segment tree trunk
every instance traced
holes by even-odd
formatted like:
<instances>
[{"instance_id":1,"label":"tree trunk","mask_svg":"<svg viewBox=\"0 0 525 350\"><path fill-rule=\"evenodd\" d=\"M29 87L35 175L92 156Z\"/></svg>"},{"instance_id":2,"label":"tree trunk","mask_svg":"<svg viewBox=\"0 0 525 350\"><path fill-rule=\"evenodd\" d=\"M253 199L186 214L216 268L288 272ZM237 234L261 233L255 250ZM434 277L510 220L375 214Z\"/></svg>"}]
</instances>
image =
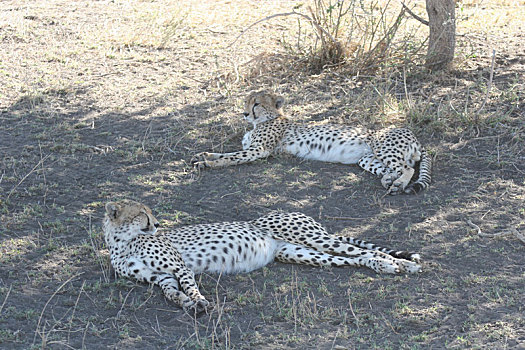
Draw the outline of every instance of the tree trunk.
<instances>
[{"instance_id":1,"label":"tree trunk","mask_svg":"<svg viewBox=\"0 0 525 350\"><path fill-rule=\"evenodd\" d=\"M440 70L450 68L454 56L455 44L455 0L426 0L426 8L429 19L429 27L430 31L429 38L429 45L426 60L426 66L432 70Z\"/></svg>"}]
</instances>

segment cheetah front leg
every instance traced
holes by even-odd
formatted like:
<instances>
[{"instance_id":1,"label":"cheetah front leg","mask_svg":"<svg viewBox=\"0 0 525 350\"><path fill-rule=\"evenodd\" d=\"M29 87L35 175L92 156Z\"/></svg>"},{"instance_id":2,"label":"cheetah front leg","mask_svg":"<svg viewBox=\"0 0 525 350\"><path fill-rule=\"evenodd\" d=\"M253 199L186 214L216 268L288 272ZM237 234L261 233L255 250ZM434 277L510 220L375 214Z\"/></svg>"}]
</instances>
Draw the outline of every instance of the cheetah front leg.
<instances>
[{"instance_id":1,"label":"cheetah front leg","mask_svg":"<svg viewBox=\"0 0 525 350\"><path fill-rule=\"evenodd\" d=\"M403 192L408 185L414 174L415 169L405 164L402 166L396 166L392 163L390 168L387 166L373 154L365 155L359 160L358 165L363 169L375 175L382 176L381 181L382 186L387 189L387 194L395 195Z\"/></svg>"},{"instance_id":2,"label":"cheetah front leg","mask_svg":"<svg viewBox=\"0 0 525 350\"><path fill-rule=\"evenodd\" d=\"M404 192L413 176L415 172L415 169L406 165L405 165L402 171L401 172L401 176L400 176L395 180L392 183L388 189L387 193L395 195Z\"/></svg>"},{"instance_id":3,"label":"cheetah front leg","mask_svg":"<svg viewBox=\"0 0 525 350\"><path fill-rule=\"evenodd\" d=\"M388 168L379 160L373 155L375 154L368 154L359 159L358 164L361 168L377 176L381 176L388 173Z\"/></svg>"},{"instance_id":4,"label":"cheetah front leg","mask_svg":"<svg viewBox=\"0 0 525 350\"><path fill-rule=\"evenodd\" d=\"M193 271L192 271L184 265L173 272L185 294L188 295L193 304L188 306L192 308L195 308L197 312L206 310L209 305L209 303L200 292L198 288L195 280ZM183 307L187 309L188 307Z\"/></svg>"},{"instance_id":5,"label":"cheetah front leg","mask_svg":"<svg viewBox=\"0 0 525 350\"><path fill-rule=\"evenodd\" d=\"M159 285L167 299L172 301L184 308L191 307L194 303L187 295L179 290L179 283L172 274L164 272L159 272L153 270L139 259L132 257L127 260L127 271L125 271L124 275L146 283Z\"/></svg>"},{"instance_id":6,"label":"cheetah front leg","mask_svg":"<svg viewBox=\"0 0 525 350\"><path fill-rule=\"evenodd\" d=\"M176 275L172 273L152 270L149 266L139 259L133 257L128 259L126 276L131 277L143 282L158 285L167 299L174 302L186 310L194 308L198 311L202 311L208 306L208 302L199 292L195 284L192 271L187 268ZM179 290L182 284L183 291ZM190 277L181 276L185 274Z\"/></svg>"},{"instance_id":7,"label":"cheetah front leg","mask_svg":"<svg viewBox=\"0 0 525 350\"><path fill-rule=\"evenodd\" d=\"M382 186L387 189L390 189L395 180L399 178L401 174L394 171L386 166L383 162L376 158L374 154L369 154L364 156L358 161L358 165L363 169L377 176L382 176L381 181Z\"/></svg>"},{"instance_id":8,"label":"cheetah front leg","mask_svg":"<svg viewBox=\"0 0 525 350\"><path fill-rule=\"evenodd\" d=\"M336 256L321 252L302 246L289 243L285 243L278 251L276 255L276 260L287 263L291 263L304 264L312 266L332 267L353 266L366 266L379 273L389 273L394 274L403 271L403 268L395 262L393 258L385 258L374 252L368 252L362 249L362 253L357 257Z\"/></svg>"},{"instance_id":9,"label":"cheetah front leg","mask_svg":"<svg viewBox=\"0 0 525 350\"><path fill-rule=\"evenodd\" d=\"M250 148L240 151L228 153L215 153L203 152L196 155L192 158L191 162L197 169L208 167L215 168L213 167L231 166L250 162L267 157L271 154L271 151L262 147L253 147L255 148Z\"/></svg>"},{"instance_id":10,"label":"cheetah front leg","mask_svg":"<svg viewBox=\"0 0 525 350\"><path fill-rule=\"evenodd\" d=\"M166 273L161 273L159 274L153 274L149 282L153 284L158 284L162 290L164 295L167 299L176 303L185 310L189 309L195 306L197 304L191 298L180 290L180 286L178 282L173 275Z\"/></svg>"}]
</instances>

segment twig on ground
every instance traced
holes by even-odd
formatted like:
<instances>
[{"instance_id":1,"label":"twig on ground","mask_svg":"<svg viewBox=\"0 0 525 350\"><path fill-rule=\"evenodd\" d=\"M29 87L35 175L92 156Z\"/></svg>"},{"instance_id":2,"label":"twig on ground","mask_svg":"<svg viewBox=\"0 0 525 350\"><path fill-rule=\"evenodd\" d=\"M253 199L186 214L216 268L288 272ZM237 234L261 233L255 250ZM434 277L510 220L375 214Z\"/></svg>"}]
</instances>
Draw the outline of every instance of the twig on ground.
<instances>
[{"instance_id":1,"label":"twig on ground","mask_svg":"<svg viewBox=\"0 0 525 350\"><path fill-rule=\"evenodd\" d=\"M146 299L145 301L144 301L137 307L134 309L138 310L148 302L154 295L152 292ZM158 324L158 321L157 322Z\"/></svg>"},{"instance_id":2,"label":"twig on ground","mask_svg":"<svg viewBox=\"0 0 525 350\"><path fill-rule=\"evenodd\" d=\"M477 115L485 106L487 101L491 90L493 78L494 69L495 57L496 51L494 48L493 51L491 65L489 80L486 94L484 100L482 104L475 113L477 119Z\"/></svg>"},{"instance_id":3,"label":"twig on ground","mask_svg":"<svg viewBox=\"0 0 525 350\"><path fill-rule=\"evenodd\" d=\"M347 217L342 217L326 216L327 215L323 216L323 219L332 220L361 220L364 218Z\"/></svg>"},{"instance_id":4,"label":"twig on ground","mask_svg":"<svg viewBox=\"0 0 525 350\"><path fill-rule=\"evenodd\" d=\"M27 178L28 177L40 166L44 164L42 163L50 156L49 154L42 158L41 158L39 162L18 182L18 184L13 187L10 191L7 196L7 199L9 199L12 194Z\"/></svg>"},{"instance_id":5,"label":"twig on ground","mask_svg":"<svg viewBox=\"0 0 525 350\"><path fill-rule=\"evenodd\" d=\"M151 326L151 327L155 333L162 337L162 332L159 321L158 322L158 317L156 314L155 316L157 329L156 330L154 326Z\"/></svg>"},{"instance_id":6,"label":"twig on ground","mask_svg":"<svg viewBox=\"0 0 525 350\"><path fill-rule=\"evenodd\" d=\"M73 309L70 320L69 324L67 341L68 345L70 342L71 329L72 327L73 321L75 314L79 301L81 295L84 290L84 285L85 287L86 280L84 280L81 287L80 292L79 292L75 303Z\"/></svg>"},{"instance_id":7,"label":"twig on ground","mask_svg":"<svg viewBox=\"0 0 525 350\"><path fill-rule=\"evenodd\" d=\"M391 322L388 321L384 315L384 314L381 313L381 315L383 319L384 320L386 325L390 327L392 331L396 334L399 334L394 328L391 323Z\"/></svg>"},{"instance_id":8,"label":"twig on ground","mask_svg":"<svg viewBox=\"0 0 525 350\"><path fill-rule=\"evenodd\" d=\"M47 182L46 177L45 169L43 161L41 163L41 167L43 179L44 191L43 199L43 203L44 207L46 205L46 201L48 190ZM43 157L42 148L40 142L38 144L39 146L40 158L42 161Z\"/></svg>"},{"instance_id":9,"label":"twig on ground","mask_svg":"<svg viewBox=\"0 0 525 350\"><path fill-rule=\"evenodd\" d=\"M226 297L224 297L221 304L218 290L219 288L219 282L221 278L222 274L222 272L221 272L218 277L216 281L215 290L215 297L216 303L214 307L215 310L217 310L217 314L216 321L213 322L213 332L214 338L218 340L219 339L219 335L217 333L217 329L221 321L224 314L224 310L226 305ZM209 317L208 322L209 324L211 320L212 322L212 317L213 313L209 311ZM208 314L207 310L206 311Z\"/></svg>"},{"instance_id":10,"label":"twig on ground","mask_svg":"<svg viewBox=\"0 0 525 350\"><path fill-rule=\"evenodd\" d=\"M88 235L90 239L91 245L96 257L96 259L101 269L104 280L107 283L109 283L109 275L104 268L101 257L98 250L98 247L96 246L92 236L92 229L91 216L89 216L88 230Z\"/></svg>"},{"instance_id":11,"label":"twig on ground","mask_svg":"<svg viewBox=\"0 0 525 350\"><path fill-rule=\"evenodd\" d=\"M350 310L354 318L356 325L356 326L359 332L360 327L359 324L359 320L356 315L353 309L353 308L350 295L349 296L349 304Z\"/></svg>"},{"instance_id":12,"label":"twig on ground","mask_svg":"<svg viewBox=\"0 0 525 350\"><path fill-rule=\"evenodd\" d=\"M151 133L153 120L152 120L147 127L142 140L142 150L145 151L145 144L146 140L149 136Z\"/></svg>"},{"instance_id":13,"label":"twig on ground","mask_svg":"<svg viewBox=\"0 0 525 350\"><path fill-rule=\"evenodd\" d=\"M385 198L391 193L392 189L392 187L390 187L380 198L381 200Z\"/></svg>"},{"instance_id":14,"label":"twig on ground","mask_svg":"<svg viewBox=\"0 0 525 350\"><path fill-rule=\"evenodd\" d=\"M12 284L11 284L4 300L1 306L0 307L0 316L1 314L3 309L10 294L12 288Z\"/></svg>"},{"instance_id":15,"label":"twig on ground","mask_svg":"<svg viewBox=\"0 0 525 350\"><path fill-rule=\"evenodd\" d=\"M89 320L86 324L86 327L85 327L82 339L82 347L80 348L84 349L86 348L85 345L85 340L87 332L89 328L89 326L91 322Z\"/></svg>"},{"instance_id":16,"label":"twig on ground","mask_svg":"<svg viewBox=\"0 0 525 350\"><path fill-rule=\"evenodd\" d=\"M329 349L334 349L335 347L335 343L339 334L339 328L336 332L336 333L332 342L331 348Z\"/></svg>"},{"instance_id":17,"label":"twig on ground","mask_svg":"<svg viewBox=\"0 0 525 350\"><path fill-rule=\"evenodd\" d=\"M80 273L75 275L71 277L60 285L51 296L46 303L43 308L38 320L37 325L34 336L33 343L34 344L35 344L36 338L39 333L41 321L42 321L43 315L48 305L55 296L65 285L73 280L83 274L83 272Z\"/></svg>"},{"instance_id":18,"label":"twig on ground","mask_svg":"<svg viewBox=\"0 0 525 350\"><path fill-rule=\"evenodd\" d=\"M134 287L132 287L126 295L123 301L120 309L117 313L116 318L116 320L119 320L122 312L126 304L127 299L132 291L134 290Z\"/></svg>"},{"instance_id":19,"label":"twig on ground","mask_svg":"<svg viewBox=\"0 0 525 350\"><path fill-rule=\"evenodd\" d=\"M482 232L482 231L479 226L475 224L469 219L467 219L466 222L469 226L475 229L480 237L491 238L502 237L510 235L514 235L517 238L524 243L525 243L525 235L521 234L516 228L511 228L507 230L500 232L491 234Z\"/></svg>"}]
</instances>

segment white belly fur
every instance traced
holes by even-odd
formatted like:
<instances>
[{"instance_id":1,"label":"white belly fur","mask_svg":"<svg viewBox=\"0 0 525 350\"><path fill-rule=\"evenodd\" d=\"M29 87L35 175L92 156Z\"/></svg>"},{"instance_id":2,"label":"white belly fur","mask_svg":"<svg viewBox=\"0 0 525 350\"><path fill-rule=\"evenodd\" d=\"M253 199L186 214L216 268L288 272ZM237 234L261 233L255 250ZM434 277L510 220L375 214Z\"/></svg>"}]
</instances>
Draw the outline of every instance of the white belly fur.
<instances>
[{"instance_id":1,"label":"white belly fur","mask_svg":"<svg viewBox=\"0 0 525 350\"><path fill-rule=\"evenodd\" d=\"M347 164L357 164L362 157L373 152L363 137L357 136L361 133L360 129L349 127L345 128L340 126L333 127L319 126L300 126L288 131L280 144L275 151L278 152L286 152L305 159ZM317 132L319 136L323 136L323 141L314 141L314 143L298 142L295 140L300 140L309 139L308 134L313 132ZM245 134L242 141L244 151L251 146L253 129ZM327 137L332 140L334 131L338 134L336 141L327 141ZM342 145L340 140L347 140ZM321 144L321 147L316 145Z\"/></svg>"},{"instance_id":2,"label":"white belly fur","mask_svg":"<svg viewBox=\"0 0 525 350\"><path fill-rule=\"evenodd\" d=\"M282 246L283 242L274 239L266 236L258 236L256 241L251 240L249 245L254 247L254 251L244 247L244 242L234 242L234 249L230 249L227 255L222 254L221 247L215 252L210 252L205 253L203 259L209 263L197 266L195 264L187 263L188 267L196 274L204 272L219 273L243 273L252 271L263 267L273 261L278 250ZM180 251L184 261L188 262L188 256L195 256L195 252L190 252ZM242 245L242 252L238 254L237 245ZM218 255L216 263L211 259L212 255ZM222 255L224 255L226 262L222 262Z\"/></svg>"},{"instance_id":3,"label":"white belly fur","mask_svg":"<svg viewBox=\"0 0 525 350\"><path fill-rule=\"evenodd\" d=\"M316 160L328 162L333 162L347 164L357 164L362 157L372 152L371 148L366 143L359 144L351 144L347 142L341 145L339 143L333 144L329 151L326 147L320 149L317 147L314 149L308 145L299 146L299 144L287 145L283 147L283 150L299 157L312 160Z\"/></svg>"},{"instance_id":4,"label":"white belly fur","mask_svg":"<svg viewBox=\"0 0 525 350\"><path fill-rule=\"evenodd\" d=\"M243 150L247 150L250 146L252 141L252 135L253 129L252 131L248 131L244 136L242 142L242 144Z\"/></svg>"},{"instance_id":5,"label":"white belly fur","mask_svg":"<svg viewBox=\"0 0 525 350\"><path fill-rule=\"evenodd\" d=\"M311 128L299 128L287 133L280 146L282 151L307 159L329 162L336 162L346 164L357 164L362 157L373 152L370 147L365 141L363 137L356 136L356 129L350 128L337 130L338 134L335 141L333 141L333 131L324 128L318 131L317 137L317 141L307 143L306 141L298 142L295 140L304 140L310 138L307 136L302 137L302 132L312 133ZM323 140L319 141L319 136L323 136ZM341 145L341 140L345 140Z\"/></svg>"}]
</instances>

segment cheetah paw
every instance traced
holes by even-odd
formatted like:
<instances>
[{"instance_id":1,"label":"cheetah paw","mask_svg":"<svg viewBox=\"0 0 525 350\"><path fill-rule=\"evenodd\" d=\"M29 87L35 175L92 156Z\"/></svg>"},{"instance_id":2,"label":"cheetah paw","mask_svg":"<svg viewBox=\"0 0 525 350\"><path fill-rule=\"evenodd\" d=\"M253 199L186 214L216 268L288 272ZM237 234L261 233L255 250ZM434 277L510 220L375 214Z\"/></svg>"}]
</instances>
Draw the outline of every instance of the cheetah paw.
<instances>
[{"instance_id":1,"label":"cheetah paw","mask_svg":"<svg viewBox=\"0 0 525 350\"><path fill-rule=\"evenodd\" d=\"M193 156L190 162L196 170L197 169L201 169L207 167L208 167L207 160L211 158L212 158L210 153L206 152L202 152Z\"/></svg>"},{"instance_id":2,"label":"cheetah paw","mask_svg":"<svg viewBox=\"0 0 525 350\"><path fill-rule=\"evenodd\" d=\"M198 162L193 162L193 168L198 170L203 169L207 167L208 167L208 166L205 161L200 161Z\"/></svg>"},{"instance_id":3,"label":"cheetah paw","mask_svg":"<svg viewBox=\"0 0 525 350\"><path fill-rule=\"evenodd\" d=\"M393 260L389 259L376 258L372 258L371 261L370 267L375 271L378 273L383 273L396 274L401 272L401 269Z\"/></svg>"},{"instance_id":4,"label":"cheetah paw","mask_svg":"<svg viewBox=\"0 0 525 350\"><path fill-rule=\"evenodd\" d=\"M399 267L400 265L401 270L407 273L418 273L422 271L422 269L421 265L415 262L410 261L406 260L400 260L396 261L396 263Z\"/></svg>"},{"instance_id":5,"label":"cheetah paw","mask_svg":"<svg viewBox=\"0 0 525 350\"><path fill-rule=\"evenodd\" d=\"M395 180L392 184L388 189L387 194L393 195L397 195L404 192L406 185L403 181Z\"/></svg>"},{"instance_id":6,"label":"cheetah paw","mask_svg":"<svg viewBox=\"0 0 525 350\"><path fill-rule=\"evenodd\" d=\"M405 259L411 261L418 263L422 262L421 261L421 255L418 253L409 253L409 259Z\"/></svg>"},{"instance_id":7,"label":"cheetah paw","mask_svg":"<svg viewBox=\"0 0 525 350\"><path fill-rule=\"evenodd\" d=\"M195 300L191 300L188 302L184 303L183 307L184 311L197 314L204 312L207 312L209 306L209 302L205 299L201 299L194 301Z\"/></svg>"},{"instance_id":8,"label":"cheetah paw","mask_svg":"<svg viewBox=\"0 0 525 350\"><path fill-rule=\"evenodd\" d=\"M196 309L198 313L201 312L207 311L210 305L210 303L205 299L200 299L202 300L198 300L195 305L195 309Z\"/></svg>"},{"instance_id":9,"label":"cheetah paw","mask_svg":"<svg viewBox=\"0 0 525 350\"><path fill-rule=\"evenodd\" d=\"M381 179L381 183L384 188L389 189L395 181L396 177L394 174L388 173L389 174L385 174Z\"/></svg>"},{"instance_id":10,"label":"cheetah paw","mask_svg":"<svg viewBox=\"0 0 525 350\"><path fill-rule=\"evenodd\" d=\"M202 152L195 154L191 159L190 163L195 163L201 161L205 161L208 157L209 159L209 152Z\"/></svg>"}]
</instances>

